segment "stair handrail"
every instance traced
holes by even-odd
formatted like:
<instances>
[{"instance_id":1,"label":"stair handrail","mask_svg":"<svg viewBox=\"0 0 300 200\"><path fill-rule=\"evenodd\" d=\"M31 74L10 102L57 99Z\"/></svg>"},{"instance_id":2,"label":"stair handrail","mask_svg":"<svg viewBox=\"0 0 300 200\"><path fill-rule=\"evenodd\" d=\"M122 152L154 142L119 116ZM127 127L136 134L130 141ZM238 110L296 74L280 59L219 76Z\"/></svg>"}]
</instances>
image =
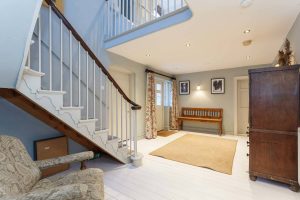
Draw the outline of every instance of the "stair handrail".
<instances>
[{"instance_id":1,"label":"stair handrail","mask_svg":"<svg viewBox=\"0 0 300 200\"><path fill-rule=\"evenodd\" d=\"M54 2L51 0L45 0L45 2L49 5L57 16L61 19L64 24L69 30L73 34L74 38L78 40L83 48L86 50L90 57L94 60L97 65L108 78L111 81L118 91L128 103L132 105L131 108L133 110L140 110L141 108L141 106L136 103L129 98L124 92L118 84L110 74L107 70L102 64L100 60L98 58L89 47L83 39L71 24L65 17L61 12L56 6Z\"/></svg>"}]
</instances>

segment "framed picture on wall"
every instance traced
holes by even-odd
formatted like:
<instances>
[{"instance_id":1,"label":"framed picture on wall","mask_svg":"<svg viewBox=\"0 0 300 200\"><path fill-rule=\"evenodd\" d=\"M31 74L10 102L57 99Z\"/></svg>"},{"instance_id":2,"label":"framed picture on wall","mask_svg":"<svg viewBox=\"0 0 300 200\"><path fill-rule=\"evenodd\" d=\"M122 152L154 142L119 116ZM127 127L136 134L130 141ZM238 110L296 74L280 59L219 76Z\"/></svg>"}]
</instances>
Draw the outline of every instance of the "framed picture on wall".
<instances>
[{"instance_id":1,"label":"framed picture on wall","mask_svg":"<svg viewBox=\"0 0 300 200\"><path fill-rule=\"evenodd\" d=\"M211 81L211 94L224 94L225 92L225 78L212 78Z\"/></svg>"},{"instance_id":2,"label":"framed picture on wall","mask_svg":"<svg viewBox=\"0 0 300 200\"><path fill-rule=\"evenodd\" d=\"M179 94L182 95L189 95L190 93L190 81L188 80L186 81L179 81Z\"/></svg>"}]
</instances>

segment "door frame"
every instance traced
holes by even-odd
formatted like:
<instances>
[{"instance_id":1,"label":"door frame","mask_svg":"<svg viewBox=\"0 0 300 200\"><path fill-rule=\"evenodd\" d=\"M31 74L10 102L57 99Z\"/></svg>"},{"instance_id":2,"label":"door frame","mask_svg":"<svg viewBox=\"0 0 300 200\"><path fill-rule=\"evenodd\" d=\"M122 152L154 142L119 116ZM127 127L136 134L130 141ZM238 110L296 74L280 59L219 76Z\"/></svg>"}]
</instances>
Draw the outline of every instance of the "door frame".
<instances>
[{"instance_id":1,"label":"door frame","mask_svg":"<svg viewBox=\"0 0 300 200\"><path fill-rule=\"evenodd\" d=\"M248 79L249 81L249 76L237 76L239 77L234 77L234 135L239 135L237 134L238 132L238 119L237 121L238 115L238 88L237 89L238 81L241 80L246 80Z\"/></svg>"}]
</instances>

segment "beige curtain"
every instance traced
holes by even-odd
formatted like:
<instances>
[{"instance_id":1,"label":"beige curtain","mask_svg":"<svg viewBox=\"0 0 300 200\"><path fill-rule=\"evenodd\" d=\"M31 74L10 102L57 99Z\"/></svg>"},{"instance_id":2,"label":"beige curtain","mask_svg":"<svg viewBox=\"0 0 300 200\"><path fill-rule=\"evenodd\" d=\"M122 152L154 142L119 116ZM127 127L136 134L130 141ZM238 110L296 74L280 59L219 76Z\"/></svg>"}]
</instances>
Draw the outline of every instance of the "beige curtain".
<instances>
[{"instance_id":1,"label":"beige curtain","mask_svg":"<svg viewBox=\"0 0 300 200\"><path fill-rule=\"evenodd\" d=\"M146 107L146 138L149 139L155 139L157 136L156 115L156 107L155 102L156 104L155 81L154 74L152 73L147 73L147 88Z\"/></svg>"},{"instance_id":2,"label":"beige curtain","mask_svg":"<svg viewBox=\"0 0 300 200\"><path fill-rule=\"evenodd\" d=\"M177 130L178 128L178 126L177 119L179 115L178 110L178 106L177 93L178 95L177 90L177 84L176 80L173 80L172 83L172 107L170 109L170 129L173 130Z\"/></svg>"}]
</instances>

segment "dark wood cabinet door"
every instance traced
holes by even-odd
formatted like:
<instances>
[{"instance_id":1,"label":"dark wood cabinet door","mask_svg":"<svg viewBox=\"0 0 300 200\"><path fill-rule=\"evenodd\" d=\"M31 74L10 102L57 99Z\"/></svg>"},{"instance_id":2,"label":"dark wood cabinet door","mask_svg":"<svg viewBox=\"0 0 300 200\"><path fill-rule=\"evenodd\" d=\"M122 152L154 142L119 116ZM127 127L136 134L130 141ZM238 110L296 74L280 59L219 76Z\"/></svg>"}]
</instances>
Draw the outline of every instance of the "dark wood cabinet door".
<instances>
[{"instance_id":1,"label":"dark wood cabinet door","mask_svg":"<svg viewBox=\"0 0 300 200\"><path fill-rule=\"evenodd\" d=\"M250 103L251 101L250 110L250 125L252 128L259 129L273 130L284 131L297 131L299 116L299 69L295 69L291 68L290 70L280 71L282 70L277 70L266 73L256 73L250 74L250 79L251 83L250 88Z\"/></svg>"},{"instance_id":2,"label":"dark wood cabinet door","mask_svg":"<svg viewBox=\"0 0 300 200\"><path fill-rule=\"evenodd\" d=\"M297 169L297 136L290 133L286 133L258 132L250 132L250 158L249 162L250 166L250 171L263 174L271 178L280 176L282 179L286 179L297 180L298 176Z\"/></svg>"}]
</instances>

